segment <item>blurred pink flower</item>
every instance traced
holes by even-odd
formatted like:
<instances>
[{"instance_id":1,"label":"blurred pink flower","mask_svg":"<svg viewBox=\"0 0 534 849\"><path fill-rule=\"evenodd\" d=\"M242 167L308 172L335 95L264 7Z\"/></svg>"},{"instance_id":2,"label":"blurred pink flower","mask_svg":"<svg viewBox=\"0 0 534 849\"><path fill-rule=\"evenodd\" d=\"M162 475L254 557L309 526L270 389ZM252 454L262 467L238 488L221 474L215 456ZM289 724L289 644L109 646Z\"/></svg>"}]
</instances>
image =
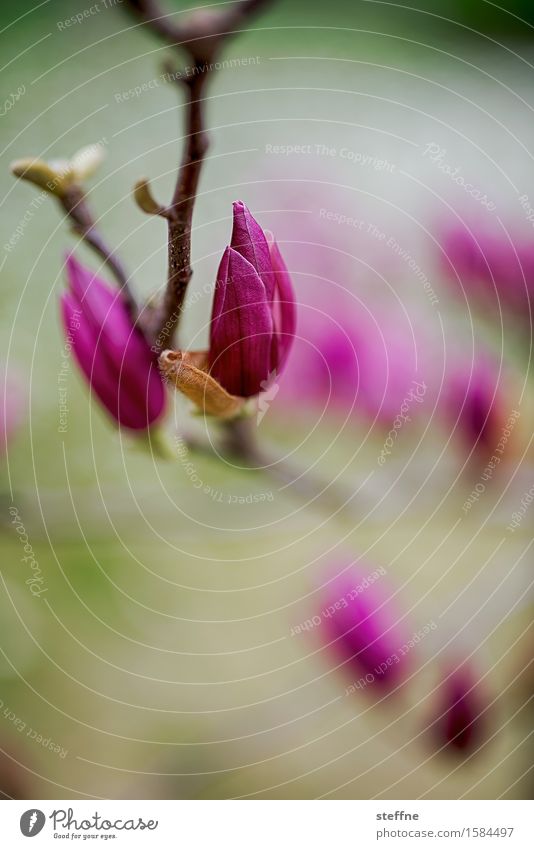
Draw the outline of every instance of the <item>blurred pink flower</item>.
<instances>
[{"instance_id":1,"label":"blurred pink flower","mask_svg":"<svg viewBox=\"0 0 534 849\"><path fill-rule=\"evenodd\" d=\"M466 662L449 670L442 681L434 709L434 718L429 727L434 745L447 750L470 754L480 747L486 738L488 702L480 682L473 670Z\"/></svg>"},{"instance_id":2,"label":"blurred pink flower","mask_svg":"<svg viewBox=\"0 0 534 849\"><path fill-rule=\"evenodd\" d=\"M409 663L405 647L410 637L392 594L392 590L380 573L385 570L364 569L359 565L337 572L322 591L322 609L320 614L323 625L322 637L327 651L331 652L353 677L360 680L362 689L368 685L374 688L389 689L397 685L404 679Z\"/></svg>"},{"instance_id":3,"label":"blurred pink flower","mask_svg":"<svg viewBox=\"0 0 534 849\"><path fill-rule=\"evenodd\" d=\"M509 240L503 233L493 234L476 228L458 227L445 231L442 241L443 252L442 257L443 266L454 288L463 289L468 297L472 295L492 310L511 309L521 314L528 321L530 300L534 295L534 239L517 239Z\"/></svg>"},{"instance_id":4,"label":"blurred pink flower","mask_svg":"<svg viewBox=\"0 0 534 849\"><path fill-rule=\"evenodd\" d=\"M276 220L284 234L283 252L296 290L298 302L298 328L290 359L281 379L278 397L287 406L334 410L345 415L352 412L389 430L414 380L424 381L430 385L435 362L433 341L427 328L426 301L405 307L405 299L395 293L395 283L405 270L405 264L384 248L383 243L358 229L330 222L322 215L328 210L346 208L346 198L340 198L339 189L329 185L327 173L324 184L317 186L300 181L285 186L276 181ZM412 417L420 415L430 404L413 404Z\"/></svg>"},{"instance_id":5,"label":"blurred pink flower","mask_svg":"<svg viewBox=\"0 0 534 849\"><path fill-rule=\"evenodd\" d=\"M299 303L299 328L292 355L283 378L280 382L281 397L297 399L302 403L323 407L328 406L345 413L352 411L387 428L391 427L414 381L421 380L421 371L427 378L433 367L433 359L424 334L419 328L415 329L402 311L390 307L389 311L377 308L375 314L365 310L356 297L338 288L334 288L304 305ZM412 418L420 413L422 405L418 403L411 411Z\"/></svg>"}]
</instances>

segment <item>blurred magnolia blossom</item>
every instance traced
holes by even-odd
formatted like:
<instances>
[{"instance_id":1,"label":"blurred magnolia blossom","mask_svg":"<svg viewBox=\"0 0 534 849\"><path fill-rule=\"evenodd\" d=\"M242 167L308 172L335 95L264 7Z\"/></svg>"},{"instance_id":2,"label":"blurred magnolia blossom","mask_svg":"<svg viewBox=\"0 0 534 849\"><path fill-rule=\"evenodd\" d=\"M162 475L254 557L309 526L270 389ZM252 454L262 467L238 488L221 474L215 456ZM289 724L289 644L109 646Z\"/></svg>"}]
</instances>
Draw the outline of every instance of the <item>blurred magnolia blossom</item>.
<instances>
[{"instance_id":1,"label":"blurred magnolia blossom","mask_svg":"<svg viewBox=\"0 0 534 849\"><path fill-rule=\"evenodd\" d=\"M397 304L384 307L377 302L369 309L352 293L337 286L329 286L326 292L307 293L307 302L300 303L298 332L292 356L280 385L280 398L298 399L301 404L323 408L328 407L343 413L352 412L388 430L400 412L415 380L432 387L436 385L436 357L418 315L414 320ZM410 420L415 419L429 409L429 398L426 403L412 405Z\"/></svg>"},{"instance_id":2,"label":"blurred magnolia blossom","mask_svg":"<svg viewBox=\"0 0 534 849\"><path fill-rule=\"evenodd\" d=\"M424 292L405 287L406 266L398 256L373 234L376 229L372 223L357 217L362 212L347 206L347 198L336 185L329 185L329 174L319 174L320 186L299 179L292 173L295 182L276 182L277 199L277 221L282 220L284 236L283 249L294 284L299 306L299 320L291 357L280 381L279 400L289 406L298 401L298 406L353 414L389 431L415 380L424 381L430 388L436 385L438 359L435 342L428 323L429 304ZM426 396L424 405L413 405L411 419L421 417L430 406L430 396ZM363 226L336 223L328 218L342 210L346 213L343 218Z\"/></svg>"},{"instance_id":3,"label":"blurred magnolia blossom","mask_svg":"<svg viewBox=\"0 0 534 849\"><path fill-rule=\"evenodd\" d=\"M321 592L323 628L321 634L325 651L330 655L332 660L342 664L345 674L353 678L355 688L362 689L368 686L373 689L388 690L400 684L405 677L410 666L408 652L405 647L410 643L410 631L393 596L393 589L384 577L372 584L365 580L370 571L359 565L340 566Z\"/></svg>"},{"instance_id":4,"label":"blurred magnolia blossom","mask_svg":"<svg viewBox=\"0 0 534 849\"><path fill-rule=\"evenodd\" d=\"M318 207L315 188L296 188L287 200L295 207L308 208L310 213L287 219L285 250L299 298L299 327L291 359L280 383L279 399L289 402L297 397L300 404L357 415L388 430L404 408L415 381L426 385L423 403L409 404L408 418L425 420L433 416L454 434L453 445L464 454L472 452L477 461L487 460L498 446L511 409L504 387L512 374L510 367L502 368L485 350L472 357L469 338L455 337L452 354L439 348L440 340L428 321L428 304L422 299L403 297L402 267L394 263L383 242L377 243L364 228L329 223L314 213ZM452 263L457 256L465 270L482 272L482 266L472 261L476 243L466 230L445 236L445 249ZM514 290L511 282L517 280L518 262L515 273L503 246L487 238L487 245L496 276L507 283L509 298ZM534 249L525 242L521 255L526 270L534 283ZM328 186L329 200L321 202L333 209L341 207L337 189ZM473 275L469 285L477 285Z\"/></svg>"},{"instance_id":5,"label":"blurred magnolia blossom","mask_svg":"<svg viewBox=\"0 0 534 849\"><path fill-rule=\"evenodd\" d=\"M0 418L0 453L5 452L8 442L15 433L21 422L23 415L23 399L20 381L18 376L12 372L0 372L0 378L2 389L2 406Z\"/></svg>"},{"instance_id":6,"label":"blurred magnolia blossom","mask_svg":"<svg viewBox=\"0 0 534 849\"><path fill-rule=\"evenodd\" d=\"M491 233L473 224L472 228L462 226L446 229L441 239L442 255L442 264L453 289L458 293L463 290L467 299L474 298L491 311L512 310L526 322L530 323L531 300L534 295L534 240L512 234L509 238L505 232Z\"/></svg>"},{"instance_id":7,"label":"blurred magnolia blossom","mask_svg":"<svg viewBox=\"0 0 534 849\"><path fill-rule=\"evenodd\" d=\"M465 662L446 670L434 707L434 713L429 726L434 745L443 750L469 755L476 751L485 741L487 734L487 723L489 702L479 678L471 665Z\"/></svg>"},{"instance_id":8,"label":"blurred magnolia blossom","mask_svg":"<svg viewBox=\"0 0 534 849\"><path fill-rule=\"evenodd\" d=\"M320 243L321 236L305 218L312 244L301 241L298 221L287 233L297 237L287 249L299 299L299 327L291 359L280 383L280 398L342 413L354 413L385 429L390 429L401 412L406 410L406 401L415 382L426 385L422 403L408 404L407 421L426 420L433 416L453 437L453 445L464 456L471 453L477 462L487 461L498 448L511 410L508 399L512 375L509 366L503 367L485 350L479 350L474 358L467 340L455 337L452 352L439 353L437 338L433 339L423 311L410 303L410 311L394 298L382 299L369 293L363 280L355 276L372 273L353 264L351 280L347 278L346 257ZM311 262L325 279L316 279L309 271Z\"/></svg>"}]
</instances>

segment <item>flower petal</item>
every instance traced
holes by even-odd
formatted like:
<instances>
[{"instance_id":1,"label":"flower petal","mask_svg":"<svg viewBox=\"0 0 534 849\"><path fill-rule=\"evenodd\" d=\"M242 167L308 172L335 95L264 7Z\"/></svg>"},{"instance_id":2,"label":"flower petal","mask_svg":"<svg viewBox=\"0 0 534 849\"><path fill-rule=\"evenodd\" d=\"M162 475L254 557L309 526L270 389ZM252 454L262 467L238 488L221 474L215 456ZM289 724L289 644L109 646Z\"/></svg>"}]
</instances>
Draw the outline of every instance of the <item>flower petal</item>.
<instances>
[{"instance_id":1,"label":"flower petal","mask_svg":"<svg viewBox=\"0 0 534 849\"><path fill-rule=\"evenodd\" d=\"M134 429L147 428L147 419L140 409L138 404L133 402L129 393L124 391L124 386L117 379L117 371L112 360L106 354L104 346L97 344L95 334L91 326L80 317L78 302L71 295L63 294L61 298L62 317L66 332L72 339L72 347L74 355L84 375L102 404L121 425Z\"/></svg>"},{"instance_id":2,"label":"flower petal","mask_svg":"<svg viewBox=\"0 0 534 849\"><path fill-rule=\"evenodd\" d=\"M133 324L121 296L71 256L67 260L67 272L71 293L62 297L63 318L67 333L75 310L79 311L77 321L79 325L74 334L74 350L80 366L104 405L120 424L133 429L143 429L156 420L163 412L165 405L165 389L154 356L141 332Z\"/></svg>"},{"instance_id":3,"label":"flower petal","mask_svg":"<svg viewBox=\"0 0 534 849\"><path fill-rule=\"evenodd\" d=\"M240 254L231 248L227 248L220 264L215 290L213 315L210 332L210 373L232 395L248 397L258 394L262 388L261 383L267 379L270 371L270 355L273 332L273 321L264 286L253 266Z\"/></svg>"},{"instance_id":4,"label":"flower petal","mask_svg":"<svg viewBox=\"0 0 534 849\"><path fill-rule=\"evenodd\" d=\"M274 293L274 280L272 271L270 251L264 231L251 214L247 206L241 200L233 203L233 227L230 245L236 251L244 257L254 268L264 284L268 300L272 301Z\"/></svg>"},{"instance_id":5,"label":"flower petal","mask_svg":"<svg viewBox=\"0 0 534 849\"><path fill-rule=\"evenodd\" d=\"M271 262L275 280L275 290L273 308L274 318L277 340L277 359L276 367L279 373L284 366L295 337L297 320L296 311L296 298L291 279L287 267L276 242L270 233L266 232L270 252Z\"/></svg>"},{"instance_id":6,"label":"flower petal","mask_svg":"<svg viewBox=\"0 0 534 849\"><path fill-rule=\"evenodd\" d=\"M80 305L86 318L91 321L93 327L103 331L109 335L112 342L118 346L123 345L130 337L132 330L132 323L120 293L109 286L94 273L80 263L71 253L66 260L67 277L71 291Z\"/></svg>"}]
</instances>

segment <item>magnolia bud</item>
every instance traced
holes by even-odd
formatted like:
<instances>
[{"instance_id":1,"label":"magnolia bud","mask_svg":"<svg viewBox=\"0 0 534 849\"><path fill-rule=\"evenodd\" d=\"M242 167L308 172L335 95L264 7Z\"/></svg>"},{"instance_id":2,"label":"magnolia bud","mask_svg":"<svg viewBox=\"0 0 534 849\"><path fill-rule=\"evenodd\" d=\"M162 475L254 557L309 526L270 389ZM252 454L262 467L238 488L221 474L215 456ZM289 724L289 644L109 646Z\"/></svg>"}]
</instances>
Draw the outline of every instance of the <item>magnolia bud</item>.
<instances>
[{"instance_id":1,"label":"magnolia bud","mask_svg":"<svg viewBox=\"0 0 534 849\"><path fill-rule=\"evenodd\" d=\"M65 161L46 162L42 160L28 158L24 158L14 161L11 165L11 171L17 177L24 179L57 196L61 196L64 192L66 186L72 182L69 163Z\"/></svg>"},{"instance_id":2,"label":"magnolia bud","mask_svg":"<svg viewBox=\"0 0 534 849\"><path fill-rule=\"evenodd\" d=\"M29 181L59 198L63 197L66 191L70 186L82 183L96 171L105 156L102 144L92 144L78 150L70 160L64 159L58 159L46 161L38 159L24 158L14 161L11 165L11 171L15 176Z\"/></svg>"}]
</instances>

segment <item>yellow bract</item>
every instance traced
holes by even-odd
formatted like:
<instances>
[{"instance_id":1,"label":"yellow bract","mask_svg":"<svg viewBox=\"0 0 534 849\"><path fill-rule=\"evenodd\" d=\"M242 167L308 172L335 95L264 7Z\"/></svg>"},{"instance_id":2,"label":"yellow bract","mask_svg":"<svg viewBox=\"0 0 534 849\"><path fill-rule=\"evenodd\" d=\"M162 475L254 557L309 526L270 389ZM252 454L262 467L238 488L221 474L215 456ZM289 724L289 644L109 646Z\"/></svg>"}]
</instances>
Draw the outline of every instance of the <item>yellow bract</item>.
<instances>
[{"instance_id":1,"label":"yellow bract","mask_svg":"<svg viewBox=\"0 0 534 849\"><path fill-rule=\"evenodd\" d=\"M159 364L164 377L171 382L205 414L223 419L233 418L240 414L245 404L245 399L231 395L206 371L207 365L207 354L203 352L187 352L164 350L159 358Z\"/></svg>"}]
</instances>

